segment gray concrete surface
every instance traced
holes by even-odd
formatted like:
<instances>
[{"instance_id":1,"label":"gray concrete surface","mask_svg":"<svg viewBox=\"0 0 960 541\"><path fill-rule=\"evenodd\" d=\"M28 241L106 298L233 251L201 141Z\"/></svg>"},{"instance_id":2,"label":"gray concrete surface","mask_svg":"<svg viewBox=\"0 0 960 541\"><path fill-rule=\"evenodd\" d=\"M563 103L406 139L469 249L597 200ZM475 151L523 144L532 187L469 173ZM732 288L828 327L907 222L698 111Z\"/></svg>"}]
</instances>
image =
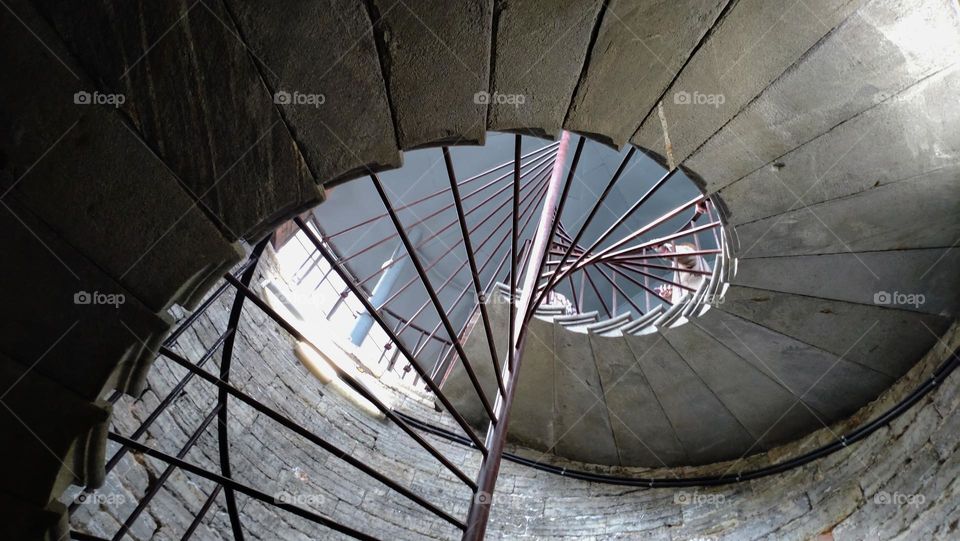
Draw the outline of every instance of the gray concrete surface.
<instances>
[{"instance_id":1,"label":"gray concrete surface","mask_svg":"<svg viewBox=\"0 0 960 541\"><path fill-rule=\"evenodd\" d=\"M156 315L139 302L136 297L71 248L51 230L15 201L5 201L6 208L0 216L0 226L7 232L5 249L16 255L0 266L0 280L4 285L4 301L19 308L5 316L4 325L0 326L0 352L63 386L65 392L72 392L89 401L95 400L112 388L139 392L147 368L154 359L153 350L165 335L169 326L169 317Z\"/></svg>"},{"instance_id":2,"label":"gray concrete surface","mask_svg":"<svg viewBox=\"0 0 960 541\"><path fill-rule=\"evenodd\" d=\"M397 168L403 163L398 149L384 80L368 13L363 3L346 0L267 3L244 0L229 0L227 5L255 59L260 62L260 71L274 97L278 91L290 94L290 102L278 105L312 173L323 185L363 175L366 168L377 170ZM296 103L297 94L305 96L322 96L322 103ZM336 28L335 32L323 31L327 28Z\"/></svg>"},{"instance_id":3,"label":"gray concrete surface","mask_svg":"<svg viewBox=\"0 0 960 541\"><path fill-rule=\"evenodd\" d=\"M702 173L712 191L733 181L770 162L902 90L950 65L960 54L960 17L952 0L921 0L905 3L900 0L875 0L867 3L814 47L743 110L687 161L686 165ZM870 146L871 141L886 141L871 135L864 146ZM911 121L926 125L919 116Z\"/></svg>"},{"instance_id":4,"label":"gray concrete surface","mask_svg":"<svg viewBox=\"0 0 960 541\"><path fill-rule=\"evenodd\" d=\"M960 260L958 249L903 250L747 259L738 261L738 271L732 282L736 284L815 297L876 306L881 305L904 310L955 317L960 299L960 278L955 271ZM903 295L894 299L895 292Z\"/></svg>"},{"instance_id":5,"label":"gray concrete surface","mask_svg":"<svg viewBox=\"0 0 960 541\"><path fill-rule=\"evenodd\" d=\"M719 309L734 314L858 364L895 378L906 372L918 356L929 349L948 325L948 318L911 312L880 306L872 306L747 287L734 286L727 291Z\"/></svg>"},{"instance_id":6,"label":"gray concrete surface","mask_svg":"<svg viewBox=\"0 0 960 541\"><path fill-rule=\"evenodd\" d=\"M613 0L607 6L595 45L588 58L589 62L579 83L564 125L564 129L589 134L619 148L627 142L688 58L691 52L716 19L725 3L723 0L667 2L636 2Z\"/></svg>"},{"instance_id":7,"label":"gray concrete surface","mask_svg":"<svg viewBox=\"0 0 960 541\"><path fill-rule=\"evenodd\" d=\"M660 467L683 464L688 461L686 454L659 402L624 337L604 337L591 335L590 339L596 362L607 408L610 412L610 421L622 465L644 464Z\"/></svg>"},{"instance_id":8,"label":"gray concrete surface","mask_svg":"<svg viewBox=\"0 0 960 541\"><path fill-rule=\"evenodd\" d=\"M703 464L717 461L719 457L739 457L751 450L759 450L754 447L754 439L729 411L710 389L684 361L665 339L658 335L628 336L624 337L631 349L645 377L650 384L686 453L689 464Z\"/></svg>"},{"instance_id":9,"label":"gray concrete surface","mask_svg":"<svg viewBox=\"0 0 960 541\"><path fill-rule=\"evenodd\" d=\"M688 366L749 432L757 447L749 452L768 448L793 440L798 434L811 432L821 426L815 415L799 403L800 399L777 381L769 377L695 325L687 324L673 329L661 329L661 333Z\"/></svg>"},{"instance_id":10,"label":"gray concrete surface","mask_svg":"<svg viewBox=\"0 0 960 541\"><path fill-rule=\"evenodd\" d=\"M554 331L553 347L555 362L555 392L556 400L554 429L556 440L556 453L577 460L607 465L619 465L620 461L611 425L611 418L604 399L604 393L588 334L556 327Z\"/></svg>"},{"instance_id":11,"label":"gray concrete surface","mask_svg":"<svg viewBox=\"0 0 960 541\"><path fill-rule=\"evenodd\" d=\"M30 369L29 365L20 364L0 354L0 387L6 390L3 395L4 408L0 413L0 430L8 443L3 456L12 466L0 478L0 492L18 496L25 501L42 506L56 498L71 484L99 486L103 483L107 424L110 416L110 406L104 402L91 403ZM46 399L37 401L38 395Z\"/></svg>"},{"instance_id":12,"label":"gray concrete surface","mask_svg":"<svg viewBox=\"0 0 960 541\"><path fill-rule=\"evenodd\" d=\"M786 213L737 226L736 230L743 250L738 254L745 258L931 248L949 248L960 238L960 191L957 187L960 167L949 167L924 174L908 181L893 183L850 196L802 207Z\"/></svg>"},{"instance_id":13,"label":"gray concrete surface","mask_svg":"<svg viewBox=\"0 0 960 541\"><path fill-rule=\"evenodd\" d=\"M489 90L491 38L493 0L469 0L453 4L442 0L429 0L413 3L394 2L390 0L372 0L377 12L373 17L378 26L378 38L383 41L385 49L379 52L385 71L399 144L402 150L445 144L484 144L487 107L476 95Z\"/></svg>"},{"instance_id":14,"label":"gray concrete surface","mask_svg":"<svg viewBox=\"0 0 960 541\"><path fill-rule=\"evenodd\" d=\"M547 450L553 448L561 434L556 428L556 404L561 398L557 392L557 379L562 368L558 367L552 349L554 342L554 324L536 319L529 322L530 336L526 342L524 360L519 371L518 389L512 406L524 414L510 418L509 434L510 440L525 446ZM498 345L498 352L508 351L508 344ZM506 317L501 321L509 321Z\"/></svg>"},{"instance_id":15,"label":"gray concrete surface","mask_svg":"<svg viewBox=\"0 0 960 541\"><path fill-rule=\"evenodd\" d=\"M960 177L960 135L955 128L960 122L960 110L947 106L960 92L960 68L948 68L871 108L777 159L777 166L762 167L718 191L730 212L729 223L741 224L776 215L801 207L855 194L891 183L910 180L940 169L951 170L954 178Z\"/></svg>"},{"instance_id":16,"label":"gray concrete surface","mask_svg":"<svg viewBox=\"0 0 960 541\"><path fill-rule=\"evenodd\" d=\"M3 65L19 76L3 87L0 117L7 128L0 137L0 149L5 157L0 178L4 198L20 200L60 235L152 309L160 312L175 301L187 304L208 287L210 274L217 275L239 258L236 248L228 244L181 188L176 177L129 131L112 107L74 103L74 92L90 88L87 78L75 79L70 70L82 77L83 72L77 64L61 65L57 57L69 58L62 46L50 52L43 48L23 48L23 44L34 39L32 30L57 47L54 34L33 11L20 6L20 12L36 29L25 27L12 15L2 18ZM184 245L190 246L189 254L182 251Z\"/></svg>"},{"instance_id":17,"label":"gray concrete surface","mask_svg":"<svg viewBox=\"0 0 960 541\"><path fill-rule=\"evenodd\" d=\"M631 143L656 151L674 164L682 163L752 100L863 2L846 0L823 0L801 4L789 1L747 0L734 3L681 73L667 90L662 102L662 109L648 116L632 138ZM717 174L710 168L693 168L710 179ZM743 159L744 148L738 148L736 153L726 158ZM709 96L724 96L706 103ZM695 98L702 95L704 103L698 103Z\"/></svg>"},{"instance_id":18,"label":"gray concrete surface","mask_svg":"<svg viewBox=\"0 0 960 541\"><path fill-rule=\"evenodd\" d=\"M580 75L602 2L598 0L537 0L517 1L497 0L495 4L494 54L490 92L504 96L501 103L491 99L487 124L489 130L503 131L518 130L529 131L555 139L561 128ZM544 12L549 12L551 17L544 17ZM522 95L522 104L516 99Z\"/></svg>"},{"instance_id":19,"label":"gray concrete surface","mask_svg":"<svg viewBox=\"0 0 960 541\"><path fill-rule=\"evenodd\" d=\"M785 388L803 402L796 407L808 407L817 418L827 423L837 421L850 415L859 407L875 398L895 380L889 376L846 360L839 356L720 309L713 309L694 320L693 324L701 328L758 370Z\"/></svg>"},{"instance_id":20,"label":"gray concrete surface","mask_svg":"<svg viewBox=\"0 0 960 541\"><path fill-rule=\"evenodd\" d=\"M126 99L119 108L128 116L133 128L194 197L199 199L227 239L260 237L279 225L279 219L314 206L323 200L323 192L309 172L245 46L241 42L222 3L191 3L184 1L165 3L109 1L90 6L56 0L37 0L39 8L102 93L122 93ZM139 159L138 165L150 163Z\"/></svg>"}]
</instances>

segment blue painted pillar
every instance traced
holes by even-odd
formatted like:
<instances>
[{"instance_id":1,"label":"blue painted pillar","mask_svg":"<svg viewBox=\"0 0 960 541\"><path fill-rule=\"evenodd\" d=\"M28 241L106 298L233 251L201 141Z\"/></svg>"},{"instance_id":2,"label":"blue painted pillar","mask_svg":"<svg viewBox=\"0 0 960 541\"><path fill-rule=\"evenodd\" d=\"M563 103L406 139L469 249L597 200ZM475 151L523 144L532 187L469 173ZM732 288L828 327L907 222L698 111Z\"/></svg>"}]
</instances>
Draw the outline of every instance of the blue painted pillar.
<instances>
[{"instance_id":1,"label":"blue painted pillar","mask_svg":"<svg viewBox=\"0 0 960 541\"><path fill-rule=\"evenodd\" d=\"M394 285L409 261L409 257L404 257L394 264L394 262L404 254L403 244L399 243L390 258L384 262L381 268L386 267L373 290L369 300L372 306L378 309L389 298L393 291ZM374 323L374 319L368 312L364 311L358 317L350 335L350 342L359 347L363 343ZM410 235L411 243L415 246L420 235L415 231Z\"/></svg>"}]
</instances>

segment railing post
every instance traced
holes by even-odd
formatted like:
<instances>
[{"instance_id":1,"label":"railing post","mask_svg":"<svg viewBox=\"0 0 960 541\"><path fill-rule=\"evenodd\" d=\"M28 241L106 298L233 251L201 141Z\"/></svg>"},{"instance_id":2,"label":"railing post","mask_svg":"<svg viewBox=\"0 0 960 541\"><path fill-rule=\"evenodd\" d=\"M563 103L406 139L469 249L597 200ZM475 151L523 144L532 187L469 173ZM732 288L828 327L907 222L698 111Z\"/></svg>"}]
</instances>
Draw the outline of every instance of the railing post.
<instances>
[{"instance_id":1,"label":"railing post","mask_svg":"<svg viewBox=\"0 0 960 541\"><path fill-rule=\"evenodd\" d=\"M479 541L484 537L508 428L510 411L517 387L517 375L521 367L521 360L525 337L525 325L514 325L512 341L514 347L507 354L506 362L502 363L503 379L506 383L506 395L498 393L494 406L497 422L489 424L484 444L488 451L482 460L477 480L477 485L467 518L467 528L462 539L466 541ZM556 214L563 185L563 168L569 143L569 132L563 132L557 156L524 274L519 299L510 298L518 304L512 316L523 323L536 295L541 262L550 244L554 221L559 218Z\"/></svg>"}]
</instances>

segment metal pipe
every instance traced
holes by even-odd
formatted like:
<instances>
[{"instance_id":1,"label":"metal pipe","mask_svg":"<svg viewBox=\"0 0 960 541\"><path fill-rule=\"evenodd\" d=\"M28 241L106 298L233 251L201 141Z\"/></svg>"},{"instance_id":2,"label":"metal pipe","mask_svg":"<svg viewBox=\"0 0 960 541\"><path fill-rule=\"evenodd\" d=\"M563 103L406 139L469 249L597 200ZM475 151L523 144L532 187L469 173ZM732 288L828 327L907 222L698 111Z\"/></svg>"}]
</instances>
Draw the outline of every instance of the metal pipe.
<instances>
[{"instance_id":1,"label":"metal pipe","mask_svg":"<svg viewBox=\"0 0 960 541\"><path fill-rule=\"evenodd\" d=\"M487 414L491 421L496 423L496 416L492 407L482 388L479 380L469 361L443 308L442 304L427 275L404 228L392 206L379 178L376 173L371 172L370 176L378 194L388 213L422 282L451 340Z\"/></svg>"},{"instance_id":2,"label":"metal pipe","mask_svg":"<svg viewBox=\"0 0 960 541\"><path fill-rule=\"evenodd\" d=\"M229 333L223 344L219 377L222 381L229 381L229 377L237 332L244 305L245 297L236 293L228 319L227 329ZM222 389L218 389L217 403L218 407L218 421L217 425L218 443L218 454L221 472L225 477L231 477L231 473L228 422L228 394ZM244 535L234 492L231 487L224 486L224 494L227 505L227 509L235 541L243 541ZM248 285L255 274L257 265L252 263L237 280L232 274L225 275L244 287ZM258 262L271 236L267 236L254 247L250 258ZM164 346L161 350L168 349Z\"/></svg>"},{"instance_id":3,"label":"metal pipe","mask_svg":"<svg viewBox=\"0 0 960 541\"><path fill-rule=\"evenodd\" d=\"M333 255L321 242L298 216L293 220L305 233L308 238L334 268L338 275L364 305L391 340L403 354L408 362L425 382L433 393L441 402L457 423L471 439L476 447L484 454L488 452L486 448L463 417L449 401L410 352L385 322L380 314L373 309L357 285L349 280L349 277L343 267L334 263Z\"/></svg>"},{"instance_id":4,"label":"metal pipe","mask_svg":"<svg viewBox=\"0 0 960 541\"><path fill-rule=\"evenodd\" d=\"M305 509L283 502L276 501L276 499L263 492L238 482L229 477L209 471L205 469L112 432L107 437L113 441L130 447L140 453L165 462L185 471L218 483L224 487L224 491L229 490L239 492L261 502L287 511L306 519L358 539L377 541L375 538Z\"/></svg>"},{"instance_id":5,"label":"metal pipe","mask_svg":"<svg viewBox=\"0 0 960 541\"><path fill-rule=\"evenodd\" d=\"M264 404L219 378L201 369L197 368L190 362L165 347L161 347L159 352L184 368L196 373L199 377L216 386L225 393L238 399L260 413L299 435L398 493L457 527L463 527L462 523L413 492L372 468L362 461L355 458L345 451ZM146 447L133 440L117 435L129 446L135 450ZM225 485L225 490L234 490L225 482L231 480L225 476L221 482Z\"/></svg>"},{"instance_id":6,"label":"metal pipe","mask_svg":"<svg viewBox=\"0 0 960 541\"><path fill-rule=\"evenodd\" d=\"M488 453L483 457L478 475L478 488L469 509L466 530L463 537L464 541L479 541L483 539L489 517L492 496L498 475L507 434L510 410L518 387L516 375L521 368L522 353L526 335L524 325L516 327L517 336L513 336L515 346L508 354L511 358L511 362L504 363L504 379L507 383L507 394L498 396L496 403L497 410L502 413L501 422L488 426L486 441ZM548 235L552 231L561 192L562 172L570 136L565 131L558 153L558 157L541 213L535 236L532 243L522 291L517 311L523 317L536 307L533 303L538 270L550 241Z\"/></svg>"},{"instance_id":7,"label":"metal pipe","mask_svg":"<svg viewBox=\"0 0 960 541\"><path fill-rule=\"evenodd\" d=\"M636 151L636 147L631 147L605 188L598 198L575 237L571 241L570 246L567 251L561 259L558 269L554 272L554 276L549 279L546 286L540 293L533 306L538 306L542 301L548 291L558 282L563 278L560 271L572 252L573 247L577 245L609 194L626 168Z\"/></svg>"},{"instance_id":8,"label":"metal pipe","mask_svg":"<svg viewBox=\"0 0 960 541\"><path fill-rule=\"evenodd\" d=\"M337 376L351 388L372 404L400 428L409 435L422 447L471 488L475 487L473 480L467 476L441 453L428 442L422 438L399 418L369 390L361 383L334 363L328 363L329 367L336 372ZM287 321L251 290L228 274L227 279L242 295L250 300L262 311L288 333L299 341L308 345L318 352L323 351L305 336L293 325Z\"/></svg>"},{"instance_id":9,"label":"metal pipe","mask_svg":"<svg viewBox=\"0 0 960 541\"><path fill-rule=\"evenodd\" d=\"M214 489L207 498L199 510L181 538L181 541L188 541L202 522L211 507L222 490L222 485L217 484Z\"/></svg>"}]
</instances>

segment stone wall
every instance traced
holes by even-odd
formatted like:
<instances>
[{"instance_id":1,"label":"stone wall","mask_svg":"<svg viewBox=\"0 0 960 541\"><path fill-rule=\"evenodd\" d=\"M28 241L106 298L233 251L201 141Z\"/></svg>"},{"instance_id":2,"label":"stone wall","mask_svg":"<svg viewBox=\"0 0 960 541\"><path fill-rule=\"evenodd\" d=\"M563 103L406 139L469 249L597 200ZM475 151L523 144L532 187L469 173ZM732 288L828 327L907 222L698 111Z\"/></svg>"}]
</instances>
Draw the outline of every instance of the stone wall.
<instances>
[{"instance_id":1,"label":"stone wall","mask_svg":"<svg viewBox=\"0 0 960 541\"><path fill-rule=\"evenodd\" d=\"M810 539L822 534L839 539L956 538L960 513L960 462L959 376L955 374L888 428L845 450L782 475L711 489L647 489L584 482L505 462L501 470L488 538L573 539ZM254 306L246 306L238 335L231 379L232 383L459 518L465 517L471 494L462 483L393 424L371 417L309 375L292 354L293 341ZM382 539L457 539L459 530L247 406L231 399L229 423L233 475L240 481ZM684 476L750 469L814 448L885 410L908 393L960 344L960 330L957 325L900 383L845 423L821 430L794 444L737 462L679 470L591 469L617 474ZM108 477L106 484L76 510L71 520L75 529L110 538L164 470L164 463L129 453ZM132 539L179 539L214 486L210 481L175 471L129 532ZM147 433L146 444L175 455L216 401L215 388L196 377ZM246 536L251 539L326 539L339 537L328 529L237 494ZM150 374L148 388L137 401L125 396L115 407L114 430L130 435L186 371L161 357ZM233 292L228 291L178 342L176 350L195 362L225 329ZM193 539L231 539L230 528L222 493ZM185 458L218 472L215 420ZM480 454L429 435L428 440L472 477L476 475ZM457 430L449 418L434 411L429 399L396 395L399 408L421 418ZM554 459L556 463L581 470L591 467ZM538 454L514 448L513 452L538 458ZM217 356L206 367L220 366Z\"/></svg>"}]
</instances>

